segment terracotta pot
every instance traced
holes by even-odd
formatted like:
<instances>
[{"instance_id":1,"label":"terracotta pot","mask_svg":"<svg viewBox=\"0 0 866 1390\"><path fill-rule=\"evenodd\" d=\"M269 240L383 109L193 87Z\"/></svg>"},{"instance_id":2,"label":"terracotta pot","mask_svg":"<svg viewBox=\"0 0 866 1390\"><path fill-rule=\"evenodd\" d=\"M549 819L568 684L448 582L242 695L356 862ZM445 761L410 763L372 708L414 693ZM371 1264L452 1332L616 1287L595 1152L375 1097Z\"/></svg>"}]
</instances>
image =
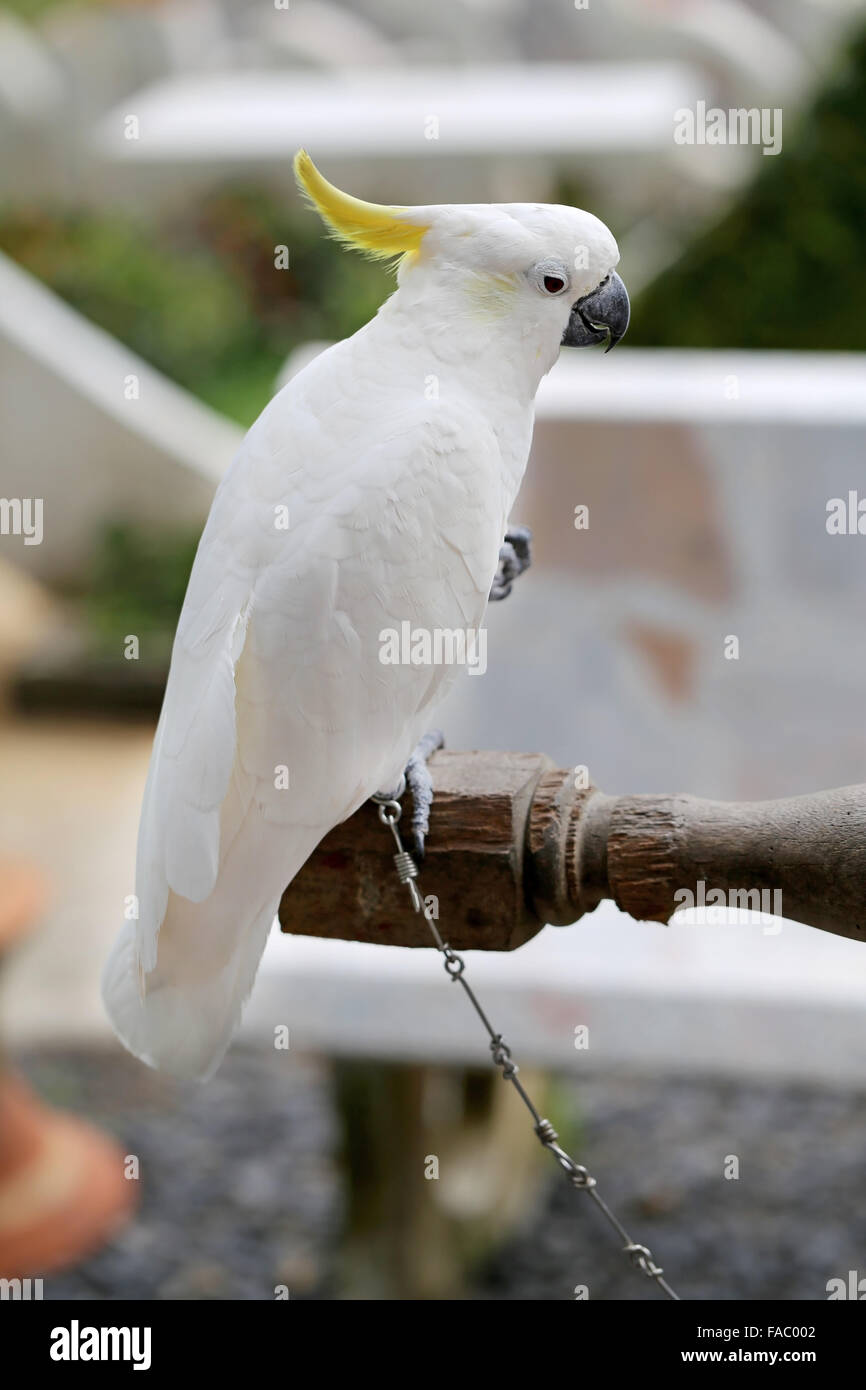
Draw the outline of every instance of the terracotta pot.
<instances>
[{"instance_id":1,"label":"terracotta pot","mask_svg":"<svg viewBox=\"0 0 866 1390\"><path fill-rule=\"evenodd\" d=\"M39 1276L77 1261L103 1244L129 1215L135 1203L137 1183L123 1178L124 1156L117 1146L92 1126L45 1106L15 1074L7 1070L0 1071L0 1278Z\"/></svg>"},{"instance_id":2,"label":"terracotta pot","mask_svg":"<svg viewBox=\"0 0 866 1390\"><path fill-rule=\"evenodd\" d=\"M5 954L32 929L47 905L49 894L44 878L36 869L26 864L0 860L0 966Z\"/></svg>"},{"instance_id":3,"label":"terracotta pot","mask_svg":"<svg viewBox=\"0 0 866 1390\"><path fill-rule=\"evenodd\" d=\"M124 1155L116 1144L87 1123L45 1106L0 1057L0 1278L39 1277L59 1267L75 1263L107 1240L134 1208L138 1183L124 1179ZM0 966L7 950L31 928L48 900L44 880L36 871L24 865L0 863Z\"/></svg>"}]
</instances>

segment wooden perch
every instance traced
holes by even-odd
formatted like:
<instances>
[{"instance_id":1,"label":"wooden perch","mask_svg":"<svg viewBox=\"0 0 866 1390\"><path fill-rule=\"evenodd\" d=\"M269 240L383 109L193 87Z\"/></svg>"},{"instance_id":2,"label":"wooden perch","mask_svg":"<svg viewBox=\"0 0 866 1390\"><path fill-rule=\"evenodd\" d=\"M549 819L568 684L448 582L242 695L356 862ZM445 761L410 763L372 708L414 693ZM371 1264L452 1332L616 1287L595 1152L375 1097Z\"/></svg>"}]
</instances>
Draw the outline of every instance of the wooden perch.
<instances>
[{"instance_id":1,"label":"wooden perch","mask_svg":"<svg viewBox=\"0 0 866 1390\"><path fill-rule=\"evenodd\" d=\"M682 900L674 894L686 889L697 897L721 889L729 906L757 907L760 890L783 916L853 939L866 938L866 784L774 801L726 803L682 795L609 796L594 788L576 788L574 771L558 769L544 755L442 752L430 760L436 793L421 880L423 894L436 896L442 933L455 949L514 950L547 924L569 925L608 897L638 920L666 922ZM278 917L285 932L409 946L431 946L429 928L413 910L393 868L391 837L369 803L327 836L284 894ZM405 797L403 824L410 818L411 798Z\"/></svg>"}]
</instances>

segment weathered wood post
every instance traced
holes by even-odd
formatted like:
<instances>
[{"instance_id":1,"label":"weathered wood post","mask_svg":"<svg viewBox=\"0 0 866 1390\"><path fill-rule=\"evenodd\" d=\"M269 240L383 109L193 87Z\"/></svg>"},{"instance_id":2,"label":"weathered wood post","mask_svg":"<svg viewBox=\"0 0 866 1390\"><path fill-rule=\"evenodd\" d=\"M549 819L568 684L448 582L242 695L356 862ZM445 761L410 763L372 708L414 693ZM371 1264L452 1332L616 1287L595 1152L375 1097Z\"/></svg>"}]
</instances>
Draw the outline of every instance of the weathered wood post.
<instances>
[{"instance_id":1,"label":"weathered wood post","mask_svg":"<svg viewBox=\"0 0 866 1390\"><path fill-rule=\"evenodd\" d=\"M773 801L726 803L677 794L609 796L593 787L580 788L571 770L558 769L544 755L442 751L431 760L435 797L422 880L424 892L438 897L442 929L454 949L513 950L547 924L572 924L607 897L638 920L667 921L681 901L675 895L685 890L721 891L731 906L755 906L761 892L776 893L782 915L851 939L866 939L866 784ZM283 931L409 946L431 946L427 924L411 911L393 872L390 840L368 804L327 836L282 898L279 916Z\"/></svg>"},{"instance_id":2,"label":"weathered wood post","mask_svg":"<svg viewBox=\"0 0 866 1390\"><path fill-rule=\"evenodd\" d=\"M729 906L760 907L762 891L783 915L856 940L866 936L866 785L776 801L725 804L684 795L611 796L577 784L573 771L560 769L542 755L442 752L431 761L435 798L421 881L424 894L437 896L440 930L454 949L514 950L549 923L568 925L609 897L637 919L666 921L680 904L677 893L720 890ZM447 1165L464 1163L464 1185L485 1191L500 1227L538 1166L535 1137L491 1066L486 1074L405 1065L373 1066L362 1061L336 1064L351 1179L348 1241L351 1287L357 1296L442 1296L458 1288L462 1250L483 1248L493 1229L444 1209L438 1183L424 1183L420 1164L432 1146ZM415 947L433 945L427 924L414 913L394 871L391 840L370 804L329 834L283 896L279 915L283 931ZM461 1136L468 1129L464 1095L471 1089L487 1108L487 1135L515 1121L505 1144L491 1145L479 1126L474 1150L459 1152ZM452 1123L438 1122L434 1139L424 1123L434 1085L450 1088ZM494 1171L490 1154L509 1154L507 1169Z\"/></svg>"}]
</instances>

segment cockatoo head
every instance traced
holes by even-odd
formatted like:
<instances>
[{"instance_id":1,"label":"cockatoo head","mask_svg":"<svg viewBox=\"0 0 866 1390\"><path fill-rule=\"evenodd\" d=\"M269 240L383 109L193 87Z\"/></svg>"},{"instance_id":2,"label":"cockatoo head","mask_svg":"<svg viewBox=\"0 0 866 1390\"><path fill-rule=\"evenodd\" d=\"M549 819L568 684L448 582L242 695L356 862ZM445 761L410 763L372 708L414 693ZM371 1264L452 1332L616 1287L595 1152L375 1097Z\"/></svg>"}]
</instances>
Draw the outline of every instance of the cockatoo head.
<instances>
[{"instance_id":1,"label":"cockatoo head","mask_svg":"<svg viewBox=\"0 0 866 1390\"><path fill-rule=\"evenodd\" d=\"M615 270L620 254L610 230L592 214L566 206L539 204L465 204L406 207L383 206L362 201L335 188L320 173L304 150L295 157L295 172L300 187L319 212L334 237L377 259L399 259L398 282L403 296L420 302L434 298L440 314L449 312L457 321L507 323L545 362L543 371L553 363L561 346L615 345L625 335L631 310L625 286Z\"/></svg>"}]
</instances>

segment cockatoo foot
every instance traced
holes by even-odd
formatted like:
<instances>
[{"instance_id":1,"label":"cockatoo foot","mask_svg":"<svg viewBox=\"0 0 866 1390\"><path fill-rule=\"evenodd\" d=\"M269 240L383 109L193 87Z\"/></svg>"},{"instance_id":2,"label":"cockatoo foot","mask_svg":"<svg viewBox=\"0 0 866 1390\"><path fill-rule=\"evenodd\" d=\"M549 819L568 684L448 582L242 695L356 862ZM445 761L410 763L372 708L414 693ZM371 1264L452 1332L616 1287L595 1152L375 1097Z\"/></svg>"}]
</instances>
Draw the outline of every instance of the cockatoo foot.
<instances>
[{"instance_id":1,"label":"cockatoo foot","mask_svg":"<svg viewBox=\"0 0 866 1390\"><path fill-rule=\"evenodd\" d=\"M392 792L380 792L371 797L374 803L381 804L390 801L400 801L407 789L411 792L413 806L409 836L412 852L419 863L424 860L426 836L429 830L429 815L433 800L433 782L427 763L434 752L444 747L444 734L439 730L434 730L423 736L414 749L397 786Z\"/></svg>"},{"instance_id":2,"label":"cockatoo foot","mask_svg":"<svg viewBox=\"0 0 866 1390\"><path fill-rule=\"evenodd\" d=\"M531 530L524 526L515 526L508 529L499 554L499 564L489 596L489 601L497 601L507 598L511 592L513 581L531 565Z\"/></svg>"},{"instance_id":3,"label":"cockatoo foot","mask_svg":"<svg viewBox=\"0 0 866 1390\"><path fill-rule=\"evenodd\" d=\"M426 836L429 830L429 817L433 799L433 784L428 762L433 753L444 747L444 735L441 730L434 730L423 736L414 750L405 768L406 785L411 793L413 806L411 822L410 838L412 852L417 862L424 862Z\"/></svg>"}]
</instances>

